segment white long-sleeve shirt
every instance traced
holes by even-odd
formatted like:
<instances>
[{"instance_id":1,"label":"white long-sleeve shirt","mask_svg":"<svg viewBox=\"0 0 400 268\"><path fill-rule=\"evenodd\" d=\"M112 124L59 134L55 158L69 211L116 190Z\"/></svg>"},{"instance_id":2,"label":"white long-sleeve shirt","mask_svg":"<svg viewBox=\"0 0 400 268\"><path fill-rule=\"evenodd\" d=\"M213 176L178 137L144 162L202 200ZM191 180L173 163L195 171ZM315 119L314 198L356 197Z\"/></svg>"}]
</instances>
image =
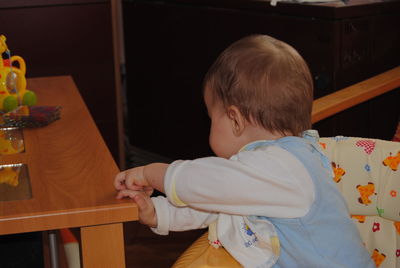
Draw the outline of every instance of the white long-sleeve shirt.
<instances>
[{"instance_id":1,"label":"white long-sleeve shirt","mask_svg":"<svg viewBox=\"0 0 400 268\"><path fill-rule=\"evenodd\" d=\"M302 217L309 211L315 195L312 180L303 164L290 153L277 146L263 146L251 151L242 151L228 159L216 157L209 157L184 161L179 160L172 163L168 168L164 179L167 198L161 197L153 198L157 216L158 226L152 230L159 234L166 234L170 231L180 231L203 228L215 221L219 221L219 232L226 233L227 224L238 222L239 218L248 223L246 216L262 216L284 218L291 218Z\"/></svg>"}]
</instances>

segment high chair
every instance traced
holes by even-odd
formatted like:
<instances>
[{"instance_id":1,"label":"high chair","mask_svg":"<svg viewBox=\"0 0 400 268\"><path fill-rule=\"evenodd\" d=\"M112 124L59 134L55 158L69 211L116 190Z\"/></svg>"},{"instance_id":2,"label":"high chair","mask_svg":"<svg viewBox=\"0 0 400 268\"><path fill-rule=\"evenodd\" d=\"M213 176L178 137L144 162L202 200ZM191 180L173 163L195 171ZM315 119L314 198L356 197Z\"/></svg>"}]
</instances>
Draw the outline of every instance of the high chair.
<instances>
[{"instance_id":1,"label":"high chair","mask_svg":"<svg viewBox=\"0 0 400 268\"><path fill-rule=\"evenodd\" d=\"M337 136L330 138L320 138L320 146L331 161L334 173L334 178L339 190L343 195L348 205L351 216L359 231L365 247L369 252L377 267L391 268L400 267L400 142L387 141L375 139ZM314 101L312 119L313 123L389 91L400 87L400 66L389 71ZM223 248L216 249L209 245L207 232L187 249L174 264L172 268L194 268L221 267L232 268L241 267L239 263Z\"/></svg>"},{"instance_id":2,"label":"high chair","mask_svg":"<svg viewBox=\"0 0 400 268\"><path fill-rule=\"evenodd\" d=\"M373 139L341 137L321 138L320 142L326 154L332 162L334 173L334 180L345 199L354 222L360 232L363 241L377 267L400 267L400 261L400 147L400 143Z\"/></svg>"}]
</instances>

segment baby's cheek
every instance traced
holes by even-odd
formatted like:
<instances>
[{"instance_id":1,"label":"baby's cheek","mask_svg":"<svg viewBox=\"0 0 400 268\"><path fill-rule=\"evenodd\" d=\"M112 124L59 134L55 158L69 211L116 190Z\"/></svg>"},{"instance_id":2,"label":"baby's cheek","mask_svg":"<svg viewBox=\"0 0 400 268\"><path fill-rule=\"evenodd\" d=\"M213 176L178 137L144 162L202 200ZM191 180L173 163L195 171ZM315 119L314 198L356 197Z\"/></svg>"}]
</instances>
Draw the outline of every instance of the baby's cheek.
<instances>
[{"instance_id":1,"label":"baby's cheek","mask_svg":"<svg viewBox=\"0 0 400 268\"><path fill-rule=\"evenodd\" d=\"M214 136L210 135L209 142L209 144L211 148L215 155L220 156L221 152L221 144L216 140Z\"/></svg>"}]
</instances>

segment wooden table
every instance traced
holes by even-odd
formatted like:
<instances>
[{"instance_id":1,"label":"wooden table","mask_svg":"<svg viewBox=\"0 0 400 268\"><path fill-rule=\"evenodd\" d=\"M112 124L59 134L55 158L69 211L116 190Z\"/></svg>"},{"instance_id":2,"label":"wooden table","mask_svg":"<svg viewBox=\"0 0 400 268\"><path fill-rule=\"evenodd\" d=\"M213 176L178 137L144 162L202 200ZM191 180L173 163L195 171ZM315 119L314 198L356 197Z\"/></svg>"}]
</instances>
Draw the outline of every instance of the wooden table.
<instances>
[{"instance_id":1,"label":"wooden table","mask_svg":"<svg viewBox=\"0 0 400 268\"><path fill-rule=\"evenodd\" d=\"M24 129L25 153L13 155L0 156L0 164L8 164L23 163L27 164L30 178L32 199L14 201L0 202L0 235L67 228L80 227L81 235L82 263L84 267L125 267L124 243L123 238L123 222L138 220L137 206L129 200L115 200L116 191L113 186L113 178L119 171L71 77L67 76L28 79L28 89L35 91L38 96L38 105L62 106L61 119L45 127L34 129ZM107 109L107 103L104 103L104 109Z\"/></svg>"}]
</instances>

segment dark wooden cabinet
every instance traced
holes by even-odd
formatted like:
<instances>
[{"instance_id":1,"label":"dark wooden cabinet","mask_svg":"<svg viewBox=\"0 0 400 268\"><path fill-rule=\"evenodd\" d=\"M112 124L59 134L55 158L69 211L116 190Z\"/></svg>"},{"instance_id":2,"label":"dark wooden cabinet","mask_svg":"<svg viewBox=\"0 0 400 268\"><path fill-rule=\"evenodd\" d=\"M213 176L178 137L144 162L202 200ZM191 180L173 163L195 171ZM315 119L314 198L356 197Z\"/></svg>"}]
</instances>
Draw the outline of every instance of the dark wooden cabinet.
<instances>
[{"instance_id":1,"label":"dark wooden cabinet","mask_svg":"<svg viewBox=\"0 0 400 268\"><path fill-rule=\"evenodd\" d=\"M340 1L322 4L302 4L278 2L276 7L271 6L268 1L234 0L205 0L145 1L132 0L123 2L127 76L128 134L133 145L171 158L192 158L211 154L208 144L209 122L203 105L201 84L204 74L220 52L233 42L246 35L257 33L268 34L289 43L301 53L308 63L313 74L315 85L315 98L323 96L387 70L400 64L400 1L378 1L350 0L345 3ZM392 92L316 124L314 127L324 136L341 135L360 136L390 139L394 132L399 116L400 97L399 90Z\"/></svg>"},{"instance_id":2,"label":"dark wooden cabinet","mask_svg":"<svg viewBox=\"0 0 400 268\"><path fill-rule=\"evenodd\" d=\"M119 135L118 120L117 103L114 63L111 0L14 0L6 1L2 0L0 4L0 34L4 34L7 38L7 43L13 55L21 55L25 60L27 65L27 77L62 75L71 75L80 91L97 125L116 161L119 161L119 148L118 143Z\"/></svg>"}]
</instances>

